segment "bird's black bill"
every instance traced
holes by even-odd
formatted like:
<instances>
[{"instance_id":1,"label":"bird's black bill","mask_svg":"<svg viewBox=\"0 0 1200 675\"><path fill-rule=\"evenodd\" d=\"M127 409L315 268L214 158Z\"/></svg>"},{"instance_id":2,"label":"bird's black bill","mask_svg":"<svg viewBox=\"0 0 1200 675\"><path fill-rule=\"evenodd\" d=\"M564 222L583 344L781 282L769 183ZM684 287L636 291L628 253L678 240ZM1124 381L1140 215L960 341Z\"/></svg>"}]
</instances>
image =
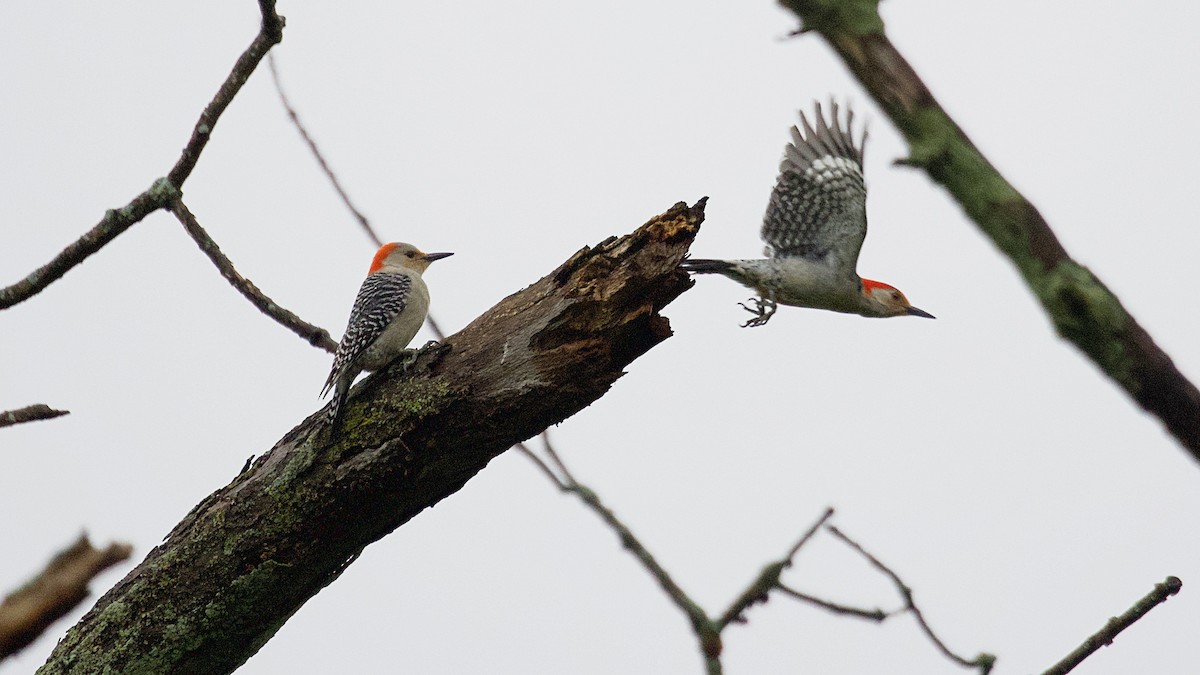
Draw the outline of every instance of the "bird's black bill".
<instances>
[{"instance_id":1,"label":"bird's black bill","mask_svg":"<svg viewBox=\"0 0 1200 675\"><path fill-rule=\"evenodd\" d=\"M910 315L933 319L937 319L935 316L925 311L915 307L907 307L907 314Z\"/></svg>"},{"instance_id":2,"label":"bird's black bill","mask_svg":"<svg viewBox=\"0 0 1200 675\"><path fill-rule=\"evenodd\" d=\"M425 254L420 258L428 262L432 262L453 255L453 252L436 252L430 253Z\"/></svg>"}]
</instances>

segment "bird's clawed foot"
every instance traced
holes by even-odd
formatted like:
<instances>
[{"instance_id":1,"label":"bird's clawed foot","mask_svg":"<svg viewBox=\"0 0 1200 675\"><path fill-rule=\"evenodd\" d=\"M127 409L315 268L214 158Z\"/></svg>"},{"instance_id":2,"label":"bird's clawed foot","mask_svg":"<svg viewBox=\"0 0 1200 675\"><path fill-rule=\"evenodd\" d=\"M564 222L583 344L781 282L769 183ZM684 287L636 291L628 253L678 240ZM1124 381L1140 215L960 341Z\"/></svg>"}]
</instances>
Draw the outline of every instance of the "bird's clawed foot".
<instances>
[{"instance_id":1,"label":"bird's clawed foot","mask_svg":"<svg viewBox=\"0 0 1200 675\"><path fill-rule=\"evenodd\" d=\"M435 362L451 349L450 343L441 343L435 340L431 340L418 349L409 349L400 357L398 361L401 365L402 371L408 373L416 363L419 358L427 354L432 354Z\"/></svg>"},{"instance_id":2,"label":"bird's clawed foot","mask_svg":"<svg viewBox=\"0 0 1200 675\"><path fill-rule=\"evenodd\" d=\"M774 314L777 308L777 304L774 299L768 298L755 297L748 299L747 303L751 303L753 306L743 303L737 303L745 310L755 315L754 317L741 324L741 327L755 327L765 325Z\"/></svg>"}]
</instances>

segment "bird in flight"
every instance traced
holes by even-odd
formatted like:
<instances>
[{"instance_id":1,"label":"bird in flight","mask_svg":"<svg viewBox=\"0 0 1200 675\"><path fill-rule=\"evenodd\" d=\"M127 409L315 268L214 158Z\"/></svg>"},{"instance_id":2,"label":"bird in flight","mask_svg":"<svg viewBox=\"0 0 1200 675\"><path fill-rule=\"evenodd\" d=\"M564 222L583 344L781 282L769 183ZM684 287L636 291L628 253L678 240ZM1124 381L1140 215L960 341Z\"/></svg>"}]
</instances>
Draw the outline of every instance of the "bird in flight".
<instances>
[{"instance_id":1,"label":"bird in flight","mask_svg":"<svg viewBox=\"0 0 1200 675\"><path fill-rule=\"evenodd\" d=\"M863 148L867 135L865 130L856 144L852 136L853 112L847 108L843 129L836 102L831 102L832 123L827 123L820 103L816 103L815 128L801 111L800 120L803 132L796 125L791 128L792 141L786 146L778 178L766 210L760 235L765 244L765 259L742 260L686 259L681 266L690 273L718 273L758 292L759 296L739 304L753 315L742 327L766 325L779 304L829 310L872 317L916 316L934 318L931 314L911 305L903 293L888 284L859 277L855 269L867 228L865 204L866 192L863 176Z\"/></svg>"}]
</instances>

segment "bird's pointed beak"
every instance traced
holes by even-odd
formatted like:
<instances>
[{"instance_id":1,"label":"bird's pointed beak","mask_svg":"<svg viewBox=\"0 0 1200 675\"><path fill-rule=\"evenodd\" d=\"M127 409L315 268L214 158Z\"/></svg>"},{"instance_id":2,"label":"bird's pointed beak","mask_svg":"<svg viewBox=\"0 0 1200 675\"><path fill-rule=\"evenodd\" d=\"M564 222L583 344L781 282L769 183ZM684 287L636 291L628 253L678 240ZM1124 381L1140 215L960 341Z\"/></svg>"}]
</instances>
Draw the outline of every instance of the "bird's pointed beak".
<instances>
[{"instance_id":1,"label":"bird's pointed beak","mask_svg":"<svg viewBox=\"0 0 1200 675\"><path fill-rule=\"evenodd\" d=\"M421 256L421 259L427 262L431 262L451 256L454 252L436 252L432 253L427 253Z\"/></svg>"},{"instance_id":2,"label":"bird's pointed beak","mask_svg":"<svg viewBox=\"0 0 1200 675\"><path fill-rule=\"evenodd\" d=\"M936 318L935 316L925 311L915 307L909 306L907 309L907 314L909 315L932 319Z\"/></svg>"}]
</instances>

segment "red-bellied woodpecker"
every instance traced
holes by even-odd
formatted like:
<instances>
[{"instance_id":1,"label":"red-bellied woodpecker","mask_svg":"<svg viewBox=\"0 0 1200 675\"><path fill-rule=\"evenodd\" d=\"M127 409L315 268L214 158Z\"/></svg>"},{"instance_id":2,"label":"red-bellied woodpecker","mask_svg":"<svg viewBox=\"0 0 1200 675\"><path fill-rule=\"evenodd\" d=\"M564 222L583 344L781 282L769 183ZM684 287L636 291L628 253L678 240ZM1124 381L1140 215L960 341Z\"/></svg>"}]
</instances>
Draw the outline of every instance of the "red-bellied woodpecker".
<instances>
[{"instance_id":1,"label":"red-bellied woodpecker","mask_svg":"<svg viewBox=\"0 0 1200 675\"><path fill-rule=\"evenodd\" d=\"M347 392L359 372L379 370L402 355L426 319L429 303L429 293L421 275L433 261L453 255L447 252L425 253L409 243L387 243L378 250L354 303L346 330L338 347L331 371L321 392L322 397L334 388L334 396L329 406L327 421L336 426Z\"/></svg>"},{"instance_id":2,"label":"red-bellied woodpecker","mask_svg":"<svg viewBox=\"0 0 1200 675\"><path fill-rule=\"evenodd\" d=\"M759 292L759 297L748 300L755 306L741 305L755 316L742 326L763 326L775 312L777 303L857 314L868 317L888 317L908 315L934 318L931 314L912 306L901 292L890 285L858 277L856 266L867 228L863 171L863 148L867 135L865 131L856 146L851 134L853 114L848 108L844 130L839 119L837 103L832 103L832 124L827 124L821 107L817 102L815 130L801 111L800 117L803 133L795 126L791 127L792 142L787 145L777 181L768 205L761 230L767 259L745 260L686 259L681 266L693 273L719 273Z\"/></svg>"}]
</instances>

